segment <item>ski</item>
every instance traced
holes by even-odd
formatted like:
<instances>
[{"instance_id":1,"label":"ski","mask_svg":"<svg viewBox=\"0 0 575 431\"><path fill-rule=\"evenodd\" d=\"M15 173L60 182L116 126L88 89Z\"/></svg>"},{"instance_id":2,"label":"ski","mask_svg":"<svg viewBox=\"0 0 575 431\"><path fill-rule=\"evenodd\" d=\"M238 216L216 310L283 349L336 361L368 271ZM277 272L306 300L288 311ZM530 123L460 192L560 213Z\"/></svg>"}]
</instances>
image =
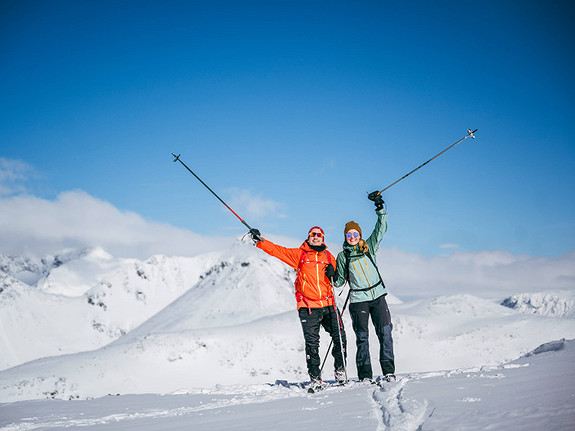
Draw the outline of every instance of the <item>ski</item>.
<instances>
[{"instance_id":1,"label":"ski","mask_svg":"<svg viewBox=\"0 0 575 431\"><path fill-rule=\"evenodd\" d=\"M314 394L318 392L323 390L326 386L322 385L318 385L310 386L308 387L307 392L309 394Z\"/></svg>"},{"instance_id":2,"label":"ski","mask_svg":"<svg viewBox=\"0 0 575 431\"><path fill-rule=\"evenodd\" d=\"M307 386L307 393L312 394L322 391L329 388L345 387L353 383L351 380L349 380L345 382L335 382L337 381L329 382L322 382L321 385L311 385L311 384Z\"/></svg>"},{"instance_id":3,"label":"ski","mask_svg":"<svg viewBox=\"0 0 575 431\"><path fill-rule=\"evenodd\" d=\"M277 380L269 386L278 386L290 389L294 388L300 390L302 390L309 394L315 394L326 390L347 387L365 386L368 387L372 385L382 387L392 384L397 381L396 377L392 374L387 376L379 376L376 380L370 379L366 379L361 381L354 379L349 379L345 382L329 381L324 381L320 384L309 382L289 382L286 380Z\"/></svg>"},{"instance_id":4,"label":"ski","mask_svg":"<svg viewBox=\"0 0 575 431\"><path fill-rule=\"evenodd\" d=\"M394 383L398 381L397 377L393 374L389 374L378 378L374 383L378 385L380 387L384 387Z\"/></svg>"}]
</instances>

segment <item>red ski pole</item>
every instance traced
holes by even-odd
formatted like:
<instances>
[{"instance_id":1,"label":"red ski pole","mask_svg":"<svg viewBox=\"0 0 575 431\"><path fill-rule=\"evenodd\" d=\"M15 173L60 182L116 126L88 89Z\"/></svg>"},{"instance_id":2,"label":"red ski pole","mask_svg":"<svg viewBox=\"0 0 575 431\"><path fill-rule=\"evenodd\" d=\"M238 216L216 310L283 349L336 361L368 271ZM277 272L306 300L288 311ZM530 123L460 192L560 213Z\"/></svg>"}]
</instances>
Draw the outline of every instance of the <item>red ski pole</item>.
<instances>
[{"instance_id":1,"label":"red ski pole","mask_svg":"<svg viewBox=\"0 0 575 431\"><path fill-rule=\"evenodd\" d=\"M252 229L250 225L244 220L229 206L203 181L180 159L180 154L176 156L173 152L171 154L175 157L174 162L178 161L203 185L230 211L251 231Z\"/></svg>"}]
</instances>

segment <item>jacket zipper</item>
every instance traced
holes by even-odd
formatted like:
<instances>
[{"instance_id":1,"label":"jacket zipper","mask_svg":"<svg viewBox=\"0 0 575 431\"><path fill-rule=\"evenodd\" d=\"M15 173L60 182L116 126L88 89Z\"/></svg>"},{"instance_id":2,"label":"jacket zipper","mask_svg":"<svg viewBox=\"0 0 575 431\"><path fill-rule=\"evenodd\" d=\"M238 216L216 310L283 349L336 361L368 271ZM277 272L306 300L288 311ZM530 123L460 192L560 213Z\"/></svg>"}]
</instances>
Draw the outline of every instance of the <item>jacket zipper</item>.
<instances>
[{"instance_id":1,"label":"jacket zipper","mask_svg":"<svg viewBox=\"0 0 575 431\"><path fill-rule=\"evenodd\" d=\"M321 291L319 275L319 267L318 254L316 251L315 255L316 267L316 275L317 285L318 295L320 299L320 304L323 305L321 302Z\"/></svg>"}]
</instances>

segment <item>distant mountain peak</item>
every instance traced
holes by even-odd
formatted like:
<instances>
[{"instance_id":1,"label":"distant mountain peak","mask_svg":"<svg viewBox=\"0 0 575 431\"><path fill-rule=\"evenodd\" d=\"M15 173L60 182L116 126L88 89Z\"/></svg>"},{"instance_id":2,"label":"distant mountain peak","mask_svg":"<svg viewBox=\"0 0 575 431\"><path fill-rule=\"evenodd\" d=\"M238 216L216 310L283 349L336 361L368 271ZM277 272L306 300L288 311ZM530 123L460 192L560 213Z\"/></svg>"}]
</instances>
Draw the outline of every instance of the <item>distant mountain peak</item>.
<instances>
[{"instance_id":1,"label":"distant mountain peak","mask_svg":"<svg viewBox=\"0 0 575 431\"><path fill-rule=\"evenodd\" d=\"M528 314L535 314L543 316L566 318L575 318L575 294L571 292L562 292L552 293L529 293L514 295L503 300L500 305Z\"/></svg>"}]
</instances>

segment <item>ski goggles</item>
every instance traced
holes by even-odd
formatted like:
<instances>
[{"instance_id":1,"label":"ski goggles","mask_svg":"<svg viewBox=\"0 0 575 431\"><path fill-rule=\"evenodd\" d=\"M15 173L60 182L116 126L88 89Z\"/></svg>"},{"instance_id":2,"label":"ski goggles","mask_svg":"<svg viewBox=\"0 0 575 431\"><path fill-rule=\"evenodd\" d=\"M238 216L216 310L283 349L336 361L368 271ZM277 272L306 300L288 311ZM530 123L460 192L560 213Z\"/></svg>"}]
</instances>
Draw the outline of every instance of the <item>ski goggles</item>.
<instances>
[{"instance_id":1,"label":"ski goggles","mask_svg":"<svg viewBox=\"0 0 575 431\"><path fill-rule=\"evenodd\" d=\"M352 232L354 233L346 233L346 237L348 238L352 238L352 237L356 238L360 236L361 235L357 232Z\"/></svg>"},{"instance_id":2,"label":"ski goggles","mask_svg":"<svg viewBox=\"0 0 575 431\"><path fill-rule=\"evenodd\" d=\"M323 238L324 236L324 234L320 232L310 232L309 235L309 237L316 237Z\"/></svg>"}]
</instances>

